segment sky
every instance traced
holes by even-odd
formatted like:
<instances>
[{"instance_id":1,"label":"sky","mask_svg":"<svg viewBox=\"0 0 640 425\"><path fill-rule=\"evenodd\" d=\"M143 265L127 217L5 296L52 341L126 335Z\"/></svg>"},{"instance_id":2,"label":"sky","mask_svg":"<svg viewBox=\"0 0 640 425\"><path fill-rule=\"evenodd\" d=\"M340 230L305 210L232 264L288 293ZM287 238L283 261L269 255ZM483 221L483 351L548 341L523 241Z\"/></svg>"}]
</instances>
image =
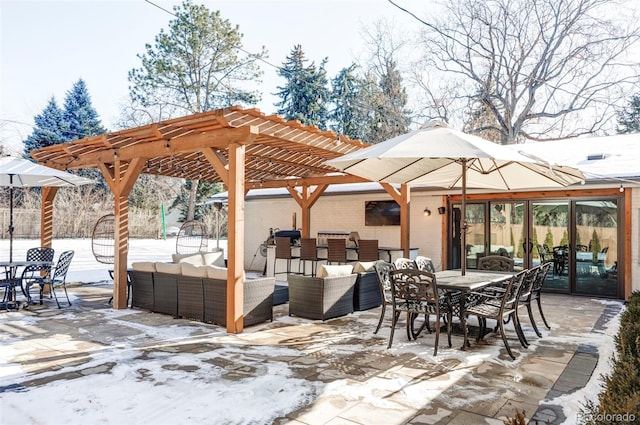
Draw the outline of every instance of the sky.
<instances>
[{"instance_id":1,"label":"sky","mask_svg":"<svg viewBox=\"0 0 640 425\"><path fill-rule=\"evenodd\" d=\"M153 44L155 37L174 17L145 0L100 0L64 1L0 0L0 141L23 152L21 143L32 131L33 117L42 112L52 95L61 107L66 94L80 77L87 85L93 105L107 128L113 130L119 114L119 106L125 102L128 95L127 72L141 65L137 55L144 53L145 43ZM405 30L418 27L416 21L385 0L252 0L214 1L197 1L212 10L219 10L223 19L227 19L244 33L243 44L247 51L258 51L264 45L269 52L268 63L280 66L295 45L300 44L308 59L318 65L326 56L329 60L326 67L330 78L363 55L363 29L384 18ZM265 113L275 112L274 103L277 99L272 95L283 82L273 66L263 63L263 101L257 106ZM152 2L168 10L179 3L174 1L158 0Z\"/></svg>"},{"instance_id":2,"label":"sky","mask_svg":"<svg viewBox=\"0 0 640 425\"><path fill-rule=\"evenodd\" d=\"M524 362L523 357L544 349L544 345L587 344L597 347L601 359L585 387L551 400L550 404L562 406L567 425L573 424L586 399L595 400L601 389L601 376L611 373L610 359L615 347L613 340L619 329L619 314L612 317L603 331L587 332L579 328L555 336L545 330L545 338L531 338L529 350L521 350L516 346L519 358L514 362L499 358L502 343L484 344L481 350L470 352L444 348L433 358L431 346L401 341L401 334L391 350L397 354L419 355L427 361L461 363L446 374L429 379L416 379L410 374L396 374L394 379L366 379L359 381L345 379L323 382L296 378L294 371L299 366L285 361L296 352L284 345L260 344L259 325L246 330L246 340L238 341L228 336L223 328L186 321L169 326L154 326L141 320L137 324L122 317L134 314L148 314L141 310L103 310L95 311L97 321L105 326L121 326L123 337L115 342L85 347L90 354L86 361L68 364L65 369L74 379L47 380L50 371L26 370L13 359L32 356L35 341L24 342L19 334L0 333L0 388L16 384L16 377L44 380L46 384L1 393L0 424L40 423L72 424L125 423L210 424L215 417L216 423L235 424L271 424L274 418L315 400L320 396L334 396L347 401L362 399L381 406L380 391L395 391L405 406L417 406L453 386L461 379L472 380L468 373L484 364L496 364L510 370ZM56 240L53 245L57 252L75 246L77 254L72 263L73 274L68 281L92 282L99 286L102 275L87 272L96 268L87 239ZM131 252L138 261L170 257L175 240L131 240ZM250 379L218 380L219 368L213 367L212 356L220 362L233 358L238 367L256 368L256 358L271 359L260 364L261 375ZM201 343L221 343L217 350L195 353L181 350L179 356L158 350L146 355L142 350L144 338L153 346L157 340L177 346ZM48 314L31 314L20 309L6 317L5 328L33 331L41 328L38 322L51 319ZM39 339L45 347L57 346L63 352L80 343L64 333L48 332ZM56 318L77 322L81 333L95 332L90 323L76 315L74 307L64 309ZM386 350L386 343L364 346L354 342L335 346L343 353L356 353L362 350ZM283 325L309 324L308 320L284 315L276 319ZM466 402L477 403L499 397L499 393L469 395ZM363 315L357 319L371 329L377 322L376 315ZM116 366L104 373L82 373L95 367L99 369L110 362ZM465 399L449 399L450 408L465 408ZM144 372L153 379L131 379L140 375L142 357L144 361ZM167 367L168 363L195 368L189 374L179 367ZM18 252L35 241L19 240ZM388 328L382 328L379 337L386 341ZM604 304L619 302L612 300L592 300ZM6 240L0 241L0 248L6 249ZM71 302L75 303L76 297L71 292ZM129 327L144 333L129 332ZM248 404L252 409L237 409ZM552 329L560 325L551 321Z\"/></svg>"}]
</instances>

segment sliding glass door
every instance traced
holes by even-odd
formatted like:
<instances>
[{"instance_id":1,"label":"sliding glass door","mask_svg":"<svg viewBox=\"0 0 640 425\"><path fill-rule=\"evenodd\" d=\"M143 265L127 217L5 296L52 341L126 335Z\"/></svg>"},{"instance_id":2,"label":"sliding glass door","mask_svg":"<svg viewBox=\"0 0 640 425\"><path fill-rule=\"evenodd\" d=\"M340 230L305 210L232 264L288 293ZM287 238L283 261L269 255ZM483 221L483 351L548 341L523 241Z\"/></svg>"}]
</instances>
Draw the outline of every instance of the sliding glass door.
<instances>
[{"instance_id":1,"label":"sliding glass door","mask_svg":"<svg viewBox=\"0 0 640 425\"><path fill-rule=\"evenodd\" d=\"M448 264L450 268L461 268L461 251L468 269L476 269L479 258L488 255L501 255L514 259L514 270L518 271L545 263L552 263L543 289L548 291L612 297L621 297L623 293L618 276L620 241L624 231L620 225L622 197L595 199L565 199L500 201L468 202L466 206L467 227L465 249L461 250L461 242L460 204L453 204L450 219L450 247Z\"/></svg>"}]
</instances>

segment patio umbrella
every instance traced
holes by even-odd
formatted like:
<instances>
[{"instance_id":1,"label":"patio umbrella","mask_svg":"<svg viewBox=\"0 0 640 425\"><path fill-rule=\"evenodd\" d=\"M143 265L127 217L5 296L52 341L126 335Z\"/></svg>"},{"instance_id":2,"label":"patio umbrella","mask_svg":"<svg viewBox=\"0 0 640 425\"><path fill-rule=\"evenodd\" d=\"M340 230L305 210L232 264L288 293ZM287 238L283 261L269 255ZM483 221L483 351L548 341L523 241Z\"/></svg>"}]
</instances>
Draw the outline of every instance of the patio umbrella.
<instances>
[{"instance_id":1,"label":"patio umbrella","mask_svg":"<svg viewBox=\"0 0 640 425\"><path fill-rule=\"evenodd\" d=\"M13 196L15 187L52 187L75 186L86 184L94 183L92 180L56 169L37 164L25 159L7 156L0 158L0 186L9 186L10 200L10 215L9 232L10 238L9 261L12 262L12 248L14 227L13 226Z\"/></svg>"},{"instance_id":2,"label":"patio umbrella","mask_svg":"<svg viewBox=\"0 0 640 425\"><path fill-rule=\"evenodd\" d=\"M524 155L515 150L454 129L446 124L436 122L422 128L326 162L327 164L345 172L374 181L400 184L421 185L449 188L462 188L462 209L461 213L462 229L462 274L465 274L464 248L466 244L466 188L478 188L510 191L537 188L562 187L577 183L584 183L585 178L581 171L574 168L549 164L538 158Z\"/></svg>"}]
</instances>

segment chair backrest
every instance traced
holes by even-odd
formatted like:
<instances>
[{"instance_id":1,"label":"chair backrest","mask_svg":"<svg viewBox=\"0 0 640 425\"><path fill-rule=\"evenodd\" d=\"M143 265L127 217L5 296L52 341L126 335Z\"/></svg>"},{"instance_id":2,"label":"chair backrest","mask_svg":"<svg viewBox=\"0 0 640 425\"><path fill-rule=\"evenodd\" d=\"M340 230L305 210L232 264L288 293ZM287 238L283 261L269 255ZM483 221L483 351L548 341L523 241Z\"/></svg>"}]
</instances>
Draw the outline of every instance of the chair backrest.
<instances>
[{"instance_id":1,"label":"chair backrest","mask_svg":"<svg viewBox=\"0 0 640 425\"><path fill-rule=\"evenodd\" d=\"M514 271L514 260L508 257L501 256L497 255L491 255L487 256L481 257L478 260L478 270L503 271Z\"/></svg>"},{"instance_id":2,"label":"chair backrest","mask_svg":"<svg viewBox=\"0 0 640 425\"><path fill-rule=\"evenodd\" d=\"M536 281L537 277L541 270L541 266L536 266L528 269L524 275L523 281L520 287L518 297L521 300L527 299L530 295L533 287Z\"/></svg>"},{"instance_id":3,"label":"chair backrest","mask_svg":"<svg viewBox=\"0 0 640 425\"><path fill-rule=\"evenodd\" d=\"M291 244L291 239L288 237L275 236L275 258L280 259L292 259Z\"/></svg>"},{"instance_id":4,"label":"chair backrest","mask_svg":"<svg viewBox=\"0 0 640 425\"><path fill-rule=\"evenodd\" d=\"M418 269L417 265L416 265L415 261L409 258L404 258L400 257L402 258L398 258L394 261L394 265L396 269Z\"/></svg>"},{"instance_id":5,"label":"chair backrest","mask_svg":"<svg viewBox=\"0 0 640 425\"><path fill-rule=\"evenodd\" d=\"M176 240L176 254L194 254L200 252L207 252L208 242L206 234L206 229L205 224L197 220L190 220L185 222L184 222L179 231Z\"/></svg>"},{"instance_id":6,"label":"chair backrest","mask_svg":"<svg viewBox=\"0 0 640 425\"><path fill-rule=\"evenodd\" d=\"M57 282L64 282L72 259L74 255L74 250L68 250L61 253L55 266L52 278L52 281Z\"/></svg>"},{"instance_id":7,"label":"chair backrest","mask_svg":"<svg viewBox=\"0 0 640 425\"><path fill-rule=\"evenodd\" d=\"M410 304L415 303L416 308L420 309L420 303L426 302L439 304L439 293L437 288L436 277L433 273L415 269L399 269L390 271L391 291L393 300L402 300Z\"/></svg>"},{"instance_id":8,"label":"chair backrest","mask_svg":"<svg viewBox=\"0 0 640 425\"><path fill-rule=\"evenodd\" d=\"M317 256L317 242L316 238L301 238L300 241L301 245L300 250L300 260L307 260L316 261L318 257Z\"/></svg>"},{"instance_id":9,"label":"chair backrest","mask_svg":"<svg viewBox=\"0 0 640 425\"><path fill-rule=\"evenodd\" d=\"M376 261L379 259L378 242L377 238L373 240L365 239L359 239L358 246L358 260L363 262Z\"/></svg>"},{"instance_id":10,"label":"chair backrest","mask_svg":"<svg viewBox=\"0 0 640 425\"><path fill-rule=\"evenodd\" d=\"M415 262L416 265L419 270L427 271L431 273L435 273L435 268L431 258L430 258L423 256L417 256Z\"/></svg>"},{"instance_id":11,"label":"chair backrest","mask_svg":"<svg viewBox=\"0 0 640 425\"><path fill-rule=\"evenodd\" d=\"M95 258L99 263L108 264L113 264L115 256L115 214L107 214L98 219L94 227L92 234L92 251Z\"/></svg>"},{"instance_id":12,"label":"chair backrest","mask_svg":"<svg viewBox=\"0 0 640 425\"><path fill-rule=\"evenodd\" d=\"M511 278L504 278L507 279L511 279L509 283L505 288L504 295L501 308L505 309L509 309L514 308L515 304L519 298L520 290L521 287L524 282L526 274L529 270L524 270L519 272Z\"/></svg>"},{"instance_id":13,"label":"chair backrest","mask_svg":"<svg viewBox=\"0 0 640 425\"><path fill-rule=\"evenodd\" d=\"M546 277L552 265L551 262L540 265L540 269L532 286L531 291L534 294L540 292L546 280Z\"/></svg>"},{"instance_id":14,"label":"chair backrest","mask_svg":"<svg viewBox=\"0 0 640 425\"><path fill-rule=\"evenodd\" d=\"M374 268L376 272L378 283L380 291L381 299L385 301L389 301L391 297L391 289L390 272L396 268L392 263L380 260L374 264Z\"/></svg>"},{"instance_id":15,"label":"chair backrest","mask_svg":"<svg viewBox=\"0 0 640 425\"><path fill-rule=\"evenodd\" d=\"M346 263L346 240L342 239L328 238L327 241L327 261L330 262Z\"/></svg>"},{"instance_id":16,"label":"chair backrest","mask_svg":"<svg viewBox=\"0 0 640 425\"><path fill-rule=\"evenodd\" d=\"M27 250L26 257L27 261L49 262L53 262L54 256L54 249L49 247L35 247ZM27 274L44 271L48 273L51 269L52 265L31 265L26 267L25 267L22 273L23 277Z\"/></svg>"}]
</instances>

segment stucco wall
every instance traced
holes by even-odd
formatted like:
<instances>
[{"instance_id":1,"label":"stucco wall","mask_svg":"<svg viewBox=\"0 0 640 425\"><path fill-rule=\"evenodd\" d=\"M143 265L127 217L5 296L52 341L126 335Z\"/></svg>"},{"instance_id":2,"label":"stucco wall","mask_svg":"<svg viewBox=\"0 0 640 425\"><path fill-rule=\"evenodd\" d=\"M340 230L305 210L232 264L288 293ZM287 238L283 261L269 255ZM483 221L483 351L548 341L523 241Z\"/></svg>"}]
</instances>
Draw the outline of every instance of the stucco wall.
<instances>
[{"instance_id":1,"label":"stucco wall","mask_svg":"<svg viewBox=\"0 0 640 425\"><path fill-rule=\"evenodd\" d=\"M333 195L329 194L321 196L311 209L311 236L315 237L319 231L357 231L362 239L378 239L380 246L400 247L400 226L365 226L365 201L392 200L387 193L370 193L366 194ZM245 269L262 270L266 259L261 256L258 248L268 237L270 228L285 230L292 229L292 215L296 214L297 228L301 228L302 212L296 202L290 198L248 199L245 203ZM414 193L411 196L410 234L412 248L419 248L418 254L432 258L437 270L442 269L441 248L442 217L438 214L437 209L441 204L441 197ZM430 216L423 215L426 206L433 212Z\"/></svg>"}]
</instances>

